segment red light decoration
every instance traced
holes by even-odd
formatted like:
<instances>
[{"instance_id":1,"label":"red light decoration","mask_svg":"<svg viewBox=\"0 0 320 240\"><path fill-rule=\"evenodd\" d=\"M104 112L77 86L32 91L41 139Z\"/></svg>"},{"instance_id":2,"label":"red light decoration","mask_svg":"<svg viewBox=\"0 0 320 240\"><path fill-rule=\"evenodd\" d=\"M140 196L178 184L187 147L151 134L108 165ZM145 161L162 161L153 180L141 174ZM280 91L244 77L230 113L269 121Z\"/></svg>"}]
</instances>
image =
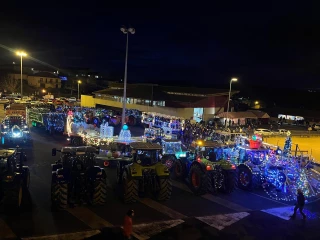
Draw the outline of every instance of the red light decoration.
<instances>
[{"instance_id":1,"label":"red light decoration","mask_svg":"<svg viewBox=\"0 0 320 240\"><path fill-rule=\"evenodd\" d=\"M197 157L197 161L200 162L201 162L201 158L199 157Z\"/></svg>"},{"instance_id":2,"label":"red light decoration","mask_svg":"<svg viewBox=\"0 0 320 240\"><path fill-rule=\"evenodd\" d=\"M206 169L208 171L212 170L212 168L209 164L208 166L207 164Z\"/></svg>"}]
</instances>

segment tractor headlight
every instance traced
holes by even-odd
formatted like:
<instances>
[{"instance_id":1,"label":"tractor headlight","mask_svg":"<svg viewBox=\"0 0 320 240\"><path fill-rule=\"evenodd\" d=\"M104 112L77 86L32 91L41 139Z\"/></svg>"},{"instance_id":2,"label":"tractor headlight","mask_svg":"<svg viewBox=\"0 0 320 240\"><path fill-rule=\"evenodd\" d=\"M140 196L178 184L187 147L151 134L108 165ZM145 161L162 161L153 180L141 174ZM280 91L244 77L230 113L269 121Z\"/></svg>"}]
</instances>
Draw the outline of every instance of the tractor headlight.
<instances>
[{"instance_id":1,"label":"tractor headlight","mask_svg":"<svg viewBox=\"0 0 320 240\"><path fill-rule=\"evenodd\" d=\"M14 139L15 138L21 137L21 132L16 133L18 132L14 132L13 135Z\"/></svg>"},{"instance_id":2,"label":"tractor headlight","mask_svg":"<svg viewBox=\"0 0 320 240\"><path fill-rule=\"evenodd\" d=\"M182 157L186 157L186 153L180 153L179 156Z\"/></svg>"}]
</instances>

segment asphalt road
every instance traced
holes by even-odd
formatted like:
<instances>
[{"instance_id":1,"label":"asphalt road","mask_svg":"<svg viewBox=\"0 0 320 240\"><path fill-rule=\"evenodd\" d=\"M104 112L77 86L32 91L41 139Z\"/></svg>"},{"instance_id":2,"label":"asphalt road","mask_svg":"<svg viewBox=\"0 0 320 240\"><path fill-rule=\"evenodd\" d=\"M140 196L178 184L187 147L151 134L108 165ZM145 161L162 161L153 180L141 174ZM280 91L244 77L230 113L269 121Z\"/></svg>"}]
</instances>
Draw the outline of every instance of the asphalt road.
<instances>
[{"instance_id":1,"label":"asphalt road","mask_svg":"<svg viewBox=\"0 0 320 240\"><path fill-rule=\"evenodd\" d=\"M134 204L127 205L122 203L115 191L115 168L107 168L108 186L108 200L106 205L101 207L81 206L58 211L51 209L50 192L51 170L50 166L58 157L51 157L51 148L58 148L67 144L64 136L50 136L40 129L32 130L33 146L26 149L31 175L30 195L24 197L23 202L24 206L19 214L9 214L0 213L0 239L64 239L73 240L93 236L89 239L117 239L121 234L121 226L125 213L130 209L135 209L134 226L134 239L220 239L293 239L297 238L302 239L311 236L307 239L320 239L318 228L320 221L320 201L309 202L306 206L306 210L308 217L307 221L300 220L299 213L296 220L289 220L289 216L292 212L293 203L281 202L269 199L262 189L251 192L237 190L229 195L222 194L214 195L195 196L190 192L185 183L173 181L174 187L172 197L168 202L159 203L149 198L145 198Z\"/></svg>"}]
</instances>

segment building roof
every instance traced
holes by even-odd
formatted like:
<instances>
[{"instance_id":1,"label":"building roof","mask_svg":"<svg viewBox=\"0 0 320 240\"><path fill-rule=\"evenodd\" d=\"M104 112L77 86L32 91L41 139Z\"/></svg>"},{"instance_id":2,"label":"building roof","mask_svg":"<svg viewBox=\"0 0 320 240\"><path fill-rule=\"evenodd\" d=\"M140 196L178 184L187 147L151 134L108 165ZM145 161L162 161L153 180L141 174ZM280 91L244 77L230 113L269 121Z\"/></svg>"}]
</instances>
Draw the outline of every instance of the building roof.
<instances>
[{"instance_id":1,"label":"building roof","mask_svg":"<svg viewBox=\"0 0 320 240\"><path fill-rule=\"evenodd\" d=\"M158 101L170 101L188 103L192 103L197 102L206 98L209 96L214 96L227 95L229 91L218 89L195 88L183 87L177 87L161 86L154 84L130 84L127 88L127 97L129 98L144 99ZM123 96L123 84L117 84L112 83L111 88L106 89L94 92L94 94L97 94L113 96Z\"/></svg>"},{"instance_id":2,"label":"building roof","mask_svg":"<svg viewBox=\"0 0 320 240\"><path fill-rule=\"evenodd\" d=\"M250 110L247 112L251 112L254 113L257 117L258 118L270 118L270 117L266 112L255 110Z\"/></svg>"},{"instance_id":3,"label":"building roof","mask_svg":"<svg viewBox=\"0 0 320 240\"><path fill-rule=\"evenodd\" d=\"M227 118L227 116L228 114L228 118L232 119L245 118L257 119L258 118L254 113L250 112L230 112L227 114L227 112L223 112L217 115L220 118Z\"/></svg>"},{"instance_id":4,"label":"building roof","mask_svg":"<svg viewBox=\"0 0 320 240\"><path fill-rule=\"evenodd\" d=\"M47 72L37 72L39 73L35 73L28 76L36 76L50 78L59 78L59 77L51 73Z\"/></svg>"}]
</instances>

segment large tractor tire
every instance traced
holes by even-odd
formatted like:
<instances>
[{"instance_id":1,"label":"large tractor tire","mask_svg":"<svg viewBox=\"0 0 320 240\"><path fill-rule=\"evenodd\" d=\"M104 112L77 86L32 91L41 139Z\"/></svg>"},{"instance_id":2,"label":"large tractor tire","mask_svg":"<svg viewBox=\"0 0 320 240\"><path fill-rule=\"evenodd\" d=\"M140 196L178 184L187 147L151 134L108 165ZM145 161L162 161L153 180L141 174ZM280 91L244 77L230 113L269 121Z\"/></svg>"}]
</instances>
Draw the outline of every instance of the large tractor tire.
<instances>
[{"instance_id":1,"label":"large tractor tire","mask_svg":"<svg viewBox=\"0 0 320 240\"><path fill-rule=\"evenodd\" d=\"M171 178L159 178L158 181L159 186L159 190L156 195L156 199L159 201L165 201L170 199L171 198L172 188L172 183L170 179Z\"/></svg>"},{"instance_id":2,"label":"large tractor tire","mask_svg":"<svg viewBox=\"0 0 320 240\"><path fill-rule=\"evenodd\" d=\"M244 166L239 166L237 173L237 182L238 188L245 190L251 190L253 186L253 178L252 173L249 168L248 168Z\"/></svg>"},{"instance_id":3,"label":"large tractor tire","mask_svg":"<svg viewBox=\"0 0 320 240\"><path fill-rule=\"evenodd\" d=\"M24 174L23 175L23 185L26 190L28 190L30 185L30 172L29 168L25 167L23 167Z\"/></svg>"},{"instance_id":4,"label":"large tractor tire","mask_svg":"<svg viewBox=\"0 0 320 240\"><path fill-rule=\"evenodd\" d=\"M173 155L169 154L171 155L166 155L161 158L161 160L162 164L166 165L169 170L171 171L172 168L174 164L177 160L176 156L174 155Z\"/></svg>"},{"instance_id":5,"label":"large tractor tire","mask_svg":"<svg viewBox=\"0 0 320 240\"><path fill-rule=\"evenodd\" d=\"M207 193L208 191L208 183L210 179L209 178L209 174L200 168L202 167L197 164L193 164L190 169L189 176L190 187L192 191L195 195L202 195Z\"/></svg>"},{"instance_id":6,"label":"large tractor tire","mask_svg":"<svg viewBox=\"0 0 320 240\"><path fill-rule=\"evenodd\" d=\"M57 183L53 181L51 184L51 196L52 204L56 207L64 209L67 208L68 204L68 184L63 184Z\"/></svg>"},{"instance_id":7,"label":"large tractor tire","mask_svg":"<svg viewBox=\"0 0 320 240\"><path fill-rule=\"evenodd\" d=\"M236 182L236 173L233 171L229 171L223 170L223 180L221 188L220 187L221 192L228 194L234 191Z\"/></svg>"},{"instance_id":8,"label":"large tractor tire","mask_svg":"<svg viewBox=\"0 0 320 240\"><path fill-rule=\"evenodd\" d=\"M128 171L124 171L122 176L123 194L123 199L124 203L133 203L137 201L139 192L139 184L138 180L131 178L127 172Z\"/></svg>"},{"instance_id":9,"label":"large tractor tire","mask_svg":"<svg viewBox=\"0 0 320 240\"><path fill-rule=\"evenodd\" d=\"M94 188L93 192L92 205L103 205L106 203L107 197L107 186L105 177L94 182Z\"/></svg>"},{"instance_id":10,"label":"large tractor tire","mask_svg":"<svg viewBox=\"0 0 320 240\"><path fill-rule=\"evenodd\" d=\"M10 210L19 210L22 204L23 192L23 181L20 180L15 183L13 183L14 185L10 187L4 189L3 194L4 192L3 201L5 211Z\"/></svg>"},{"instance_id":11,"label":"large tractor tire","mask_svg":"<svg viewBox=\"0 0 320 240\"><path fill-rule=\"evenodd\" d=\"M186 178L187 170L186 171L186 166L182 161L182 159L181 161L180 159L175 161L172 167L171 174L172 178L176 180L182 180Z\"/></svg>"}]
</instances>

